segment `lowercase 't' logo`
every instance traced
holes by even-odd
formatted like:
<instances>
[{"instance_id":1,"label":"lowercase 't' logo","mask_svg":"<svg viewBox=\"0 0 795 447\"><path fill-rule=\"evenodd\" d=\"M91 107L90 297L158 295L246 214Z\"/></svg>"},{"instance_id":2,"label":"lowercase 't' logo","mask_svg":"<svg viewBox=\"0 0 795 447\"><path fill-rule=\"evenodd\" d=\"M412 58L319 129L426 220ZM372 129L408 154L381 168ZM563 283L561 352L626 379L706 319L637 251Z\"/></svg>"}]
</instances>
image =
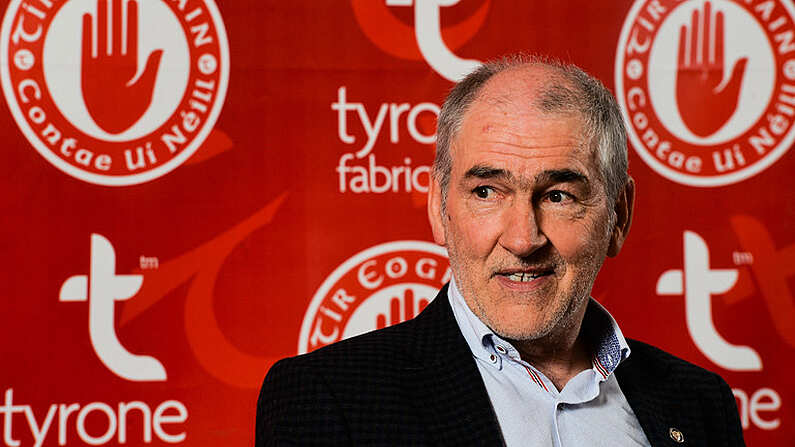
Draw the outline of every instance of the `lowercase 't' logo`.
<instances>
[{"instance_id":1,"label":"lowercase 't' logo","mask_svg":"<svg viewBox=\"0 0 795 447\"><path fill-rule=\"evenodd\" d=\"M117 375L130 381L166 381L166 371L160 362L153 357L135 355L126 350L119 341L114 326L114 302L133 298L143 285L143 276L134 274L128 275L117 275L115 271L115 251L109 240L98 234L91 234L91 244L90 271L88 275L76 275L69 278L64 282L60 290L59 299L64 302L89 301L89 334L91 342L98 356L105 366Z\"/></svg>"},{"instance_id":2,"label":"lowercase 't' logo","mask_svg":"<svg viewBox=\"0 0 795 447\"><path fill-rule=\"evenodd\" d=\"M461 0L352 0L353 9L357 20L365 35L376 45L384 51L398 57L412 60L424 58L431 67L440 75L449 81L457 81L480 65L480 61L460 58L452 51L470 39L482 25L485 20L490 1L486 0L470 17L458 24L442 30L440 19L440 8L456 5ZM413 7L414 11L414 27L404 24L389 12L389 7Z\"/></svg>"},{"instance_id":3,"label":"lowercase 't' logo","mask_svg":"<svg viewBox=\"0 0 795 447\"><path fill-rule=\"evenodd\" d=\"M712 295L726 293L734 287L738 278L738 271L734 269L711 269L709 261L709 250L704 240L696 232L684 231L684 269L672 269L665 272L659 277L656 288L658 295L684 295L687 328L695 344L704 355L716 364L728 370L739 371L757 371L762 369L762 362L757 352L750 347L733 345L724 339L716 330L712 316Z\"/></svg>"}]
</instances>

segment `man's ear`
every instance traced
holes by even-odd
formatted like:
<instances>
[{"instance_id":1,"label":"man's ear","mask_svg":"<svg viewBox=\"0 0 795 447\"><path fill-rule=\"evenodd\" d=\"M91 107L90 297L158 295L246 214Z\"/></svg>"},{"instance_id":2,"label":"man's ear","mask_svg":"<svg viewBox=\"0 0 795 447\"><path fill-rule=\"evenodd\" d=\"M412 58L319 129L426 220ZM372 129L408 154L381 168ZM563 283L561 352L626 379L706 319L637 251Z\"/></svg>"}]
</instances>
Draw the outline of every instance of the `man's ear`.
<instances>
[{"instance_id":1,"label":"man's ear","mask_svg":"<svg viewBox=\"0 0 795 447\"><path fill-rule=\"evenodd\" d=\"M611 257L618 255L629 232L632 220L635 195L635 184L633 178L628 176L628 181L619 193L614 204L614 208L616 215L616 220L611 235L607 254Z\"/></svg>"},{"instance_id":2,"label":"man's ear","mask_svg":"<svg viewBox=\"0 0 795 447\"><path fill-rule=\"evenodd\" d=\"M446 237L443 219L442 202L442 192L441 187L436 177L436 175L432 174L428 193L428 204L427 209L429 221L431 226L435 242L442 246L446 246Z\"/></svg>"}]
</instances>

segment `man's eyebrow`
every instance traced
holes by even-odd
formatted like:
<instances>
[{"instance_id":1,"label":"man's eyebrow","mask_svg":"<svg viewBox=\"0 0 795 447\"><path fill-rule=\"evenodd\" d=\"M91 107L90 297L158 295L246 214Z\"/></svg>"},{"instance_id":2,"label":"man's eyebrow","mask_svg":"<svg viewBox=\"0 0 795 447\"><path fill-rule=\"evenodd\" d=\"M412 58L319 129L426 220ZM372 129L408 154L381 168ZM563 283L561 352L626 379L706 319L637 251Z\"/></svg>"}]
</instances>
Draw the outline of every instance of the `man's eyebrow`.
<instances>
[{"instance_id":1,"label":"man's eyebrow","mask_svg":"<svg viewBox=\"0 0 795 447\"><path fill-rule=\"evenodd\" d=\"M582 183L586 185L590 184L588 177L579 171L568 169L562 169L560 170L546 170L540 173L536 177L536 183Z\"/></svg>"},{"instance_id":2,"label":"man's eyebrow","mask_svg":"<svg viewBox=\"0 0 795 447\"><path fill-rule=\"evenodd\" d=\"M475 165L466 172L464 176L464 179L476 178L485 179L499 178L508 180L514 176L507 170L484 165Z\"/></svg>"}]
</instances>

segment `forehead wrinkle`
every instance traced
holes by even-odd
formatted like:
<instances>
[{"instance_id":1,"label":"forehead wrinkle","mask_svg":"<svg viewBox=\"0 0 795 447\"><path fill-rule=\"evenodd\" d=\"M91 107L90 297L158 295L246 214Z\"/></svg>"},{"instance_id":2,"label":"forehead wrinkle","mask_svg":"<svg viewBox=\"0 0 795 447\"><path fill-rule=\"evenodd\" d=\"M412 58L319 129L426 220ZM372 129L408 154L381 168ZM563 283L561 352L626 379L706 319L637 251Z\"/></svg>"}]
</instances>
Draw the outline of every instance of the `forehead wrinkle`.
<instances>
[{"instance_id":1,"label":"forehead wrinkle","mask_svg":"<svg viewBox=\"0 0 795 447\"><path fill-rule=\"evenodd\" d=\"M580 151L591 150L591 145L579 115L569 116L558 114L543 114L539 115L531 111L512 113L503 112L505 116L520 117L527 115L533 117L527 119L528 124L531 120L536 123L516 129L515 126L504 125L499 119L495 119L493 115L499 107L482 111L473 111L472 115L467 117L465 123L469 128L469 133L476 134L469 137L482 143L503 145L521 148L575 148ZM558 138L561 144L551 145L535 145L531 144L534 140L549 136L550 126L558 128L561 119L575 119L574 129L557 129ZM456 147L461 142L465 132L459 132L452 146Z\"/></svg>"},{"instance_id":2,"label":"forehead wrinkle","mask_svg":"<svg viewBox=\"0 0 795 447\"><path fill-rule=\"evenodd\" d=\"M589 148L579 143L575 144L569 144L565 143L561 144L529 144L525 142L515 142L499 140L492 141L486 140L482 143L491 143L495 145L521 149L576 149L571 154L581 153ZM536 151L526 151L518 152L506 150L501 150L498 148L492 148L484 151L492 154L509 155L525 159L530 158L556 157L563 156L568 156L568 154L554 153L539 153Z\"/></svg>"}]
</instances>

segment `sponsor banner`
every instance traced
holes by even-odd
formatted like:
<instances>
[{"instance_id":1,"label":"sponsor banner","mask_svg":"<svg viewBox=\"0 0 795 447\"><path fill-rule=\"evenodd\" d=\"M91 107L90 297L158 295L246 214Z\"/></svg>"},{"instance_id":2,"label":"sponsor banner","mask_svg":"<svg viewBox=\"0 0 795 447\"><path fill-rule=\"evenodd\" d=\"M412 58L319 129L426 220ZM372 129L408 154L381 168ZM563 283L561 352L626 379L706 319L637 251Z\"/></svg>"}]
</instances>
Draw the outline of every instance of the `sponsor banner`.
<instances>
[{"instance_id":1,"label":"sponsor banner","mask_svg":"<svg viewBox=\"0 0 795 447\"><path fill-rule=\"evenodd\" d=\"M193 155L212 129L224 101L229 75L229 53L224 24L213 0L199 0L175 2L149 1L68 1L31 3L19 0L8 5L0 34L0 52L6 62L0 65L4 95L14 119L33 147L46 159L60 170L81 180L102 185L130 185L148 181L168 173Z\"/></svg>"},{"instance_id":2,"label":"sponsor banner","mask_svg":"<svg viewBox=\"0 0 795 447\"><path fill-rule=\"evenodd\" d=\"M270 366L280 358L308 352L368 331L400 323L418 314L451 277L445 249L433 244L425 207L440 107L453 82L485 60L514 51L545 54L582 65L616 93L627 126L631 174L638 186L631 233L619 257L607 260L592 292L616 318L626 336L646 341L722 375L734 390L748 446L791 445L795 439L794 386L788 376L795 357L795 216L793 140L795 136L795 6L791 0L640 0L632 2L536 2L480 0L386 0L217 2L212 0L0 0L0 80L3 92L0 129L4 144L0 175L2 301L0 391L1 445L252 445L256 392Z\"/></svg>"}]
</instances>

